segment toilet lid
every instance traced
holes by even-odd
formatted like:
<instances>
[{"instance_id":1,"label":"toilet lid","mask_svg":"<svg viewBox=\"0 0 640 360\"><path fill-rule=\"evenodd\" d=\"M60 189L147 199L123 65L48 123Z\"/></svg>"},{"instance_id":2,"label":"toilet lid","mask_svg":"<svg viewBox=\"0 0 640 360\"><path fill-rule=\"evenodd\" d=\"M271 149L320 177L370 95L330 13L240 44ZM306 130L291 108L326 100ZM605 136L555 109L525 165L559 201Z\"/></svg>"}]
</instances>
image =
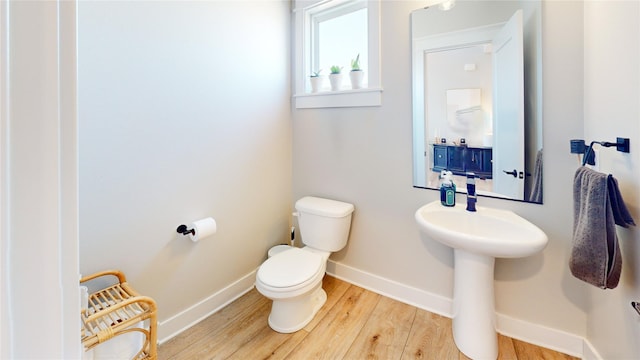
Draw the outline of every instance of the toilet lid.
<instances>
[{"instance_id":1,"label":"toilet lid","mask_svg":"<svg viewBox=\"0 0 640 360\"><path fill-rule=\"evenodd\" d=\"M298 248L294 248L278 254L266 260L260 267L257 274L259 280L266 285L273 287L290 287L298 285L310 279L320 270L322 263L322 258L318 255Z\"/></svg>"}]
</instances>

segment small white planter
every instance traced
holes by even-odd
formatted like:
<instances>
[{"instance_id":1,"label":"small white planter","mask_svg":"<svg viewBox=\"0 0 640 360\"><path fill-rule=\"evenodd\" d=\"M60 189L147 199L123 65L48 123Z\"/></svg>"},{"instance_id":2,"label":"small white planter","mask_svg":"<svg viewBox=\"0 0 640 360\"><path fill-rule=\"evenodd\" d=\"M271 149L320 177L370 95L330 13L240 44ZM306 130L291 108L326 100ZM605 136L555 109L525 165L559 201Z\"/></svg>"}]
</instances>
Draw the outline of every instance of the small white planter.
<instances>
[{"instance_id":1,"label":"small white planter","mask_svg":"<svg viewBox=\"0 0 640 360\"><path fill-rule=\"evenodd\" d=\"M331 85L331 90L333 91L339 91L342 83L342 74L340 73L337 74L330 74L329 77Z\"/></svg>"},{"instance_id":2,"label":"small white planter","mask_svg":"<svg viewBox=\"0 0 640 360\"><path fill-rule=\"evenodd\" d=\"M364 71L360 70L356 70L354 71L350 71L350 74L349 72L352 88L353 89L358 89L362 88L363 81L364 77Z\"/></svg>"},{"instance_id":3,"label":"small white planter","mask_svg":"<svg viewBox=\"0 0 640 360\"><path fill-rule=\"evenodd\" d=\"M311 91L312 93L316 93L321 89L322 85L323 78L319 76L315 76L317 77L310 77Z\"/></svg>"}]
</instances>

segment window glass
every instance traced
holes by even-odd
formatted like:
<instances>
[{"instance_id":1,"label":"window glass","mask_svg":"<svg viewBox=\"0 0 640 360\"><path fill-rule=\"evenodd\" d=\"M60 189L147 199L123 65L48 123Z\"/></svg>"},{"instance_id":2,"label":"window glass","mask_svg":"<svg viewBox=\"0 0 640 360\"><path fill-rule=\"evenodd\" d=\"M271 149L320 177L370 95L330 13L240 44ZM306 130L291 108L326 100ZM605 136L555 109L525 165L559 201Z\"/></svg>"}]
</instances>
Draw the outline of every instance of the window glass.
<instances>
[{"instance_id":1,"label":"window glass","mask_svg":"<svg viewBox=\"0 0 640 360\"><path fill-rule=\"evenodd\" d=\"M318 69L323 69L323 74L329 74L331 66L336 65L343 67L343 74L351 70L351 60L356 58L359 53L360 65L363 70L368 68L368 48L367 44L368 40L367 27L367 9L363 8L352 12L323 21L318 23L318 34L317 39L318 43L315 47L317 52Z\"/></svg>"}]
</instances>

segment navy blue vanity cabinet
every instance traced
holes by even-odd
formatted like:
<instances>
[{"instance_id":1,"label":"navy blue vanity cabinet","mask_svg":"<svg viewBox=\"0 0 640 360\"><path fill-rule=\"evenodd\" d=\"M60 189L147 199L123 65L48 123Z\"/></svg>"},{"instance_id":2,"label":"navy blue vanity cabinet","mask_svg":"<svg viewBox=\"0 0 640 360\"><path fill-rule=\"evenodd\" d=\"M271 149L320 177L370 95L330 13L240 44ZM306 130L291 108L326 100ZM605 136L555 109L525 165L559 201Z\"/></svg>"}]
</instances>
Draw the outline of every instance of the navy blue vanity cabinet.
<instances>
[{"instance_id":1,"label":"navy blue vanity cabinet","mask_svg":"<svg viewBox=\"0 0 640 360\"><path fill-rule=\"evenodd\" d=\"M492 178L492 148L485 148L483 151L483 155L481 159L482 163L481 167L482 171L479 173L484 174L485 178L490 179Z\"/></svg>"},{"instance_id":2,"label":"navy blue vanity cabinet","mask_svg":"<svg viewBox=\"0 0 640 360\"><path fill-rule=\"evenodd\" d=\"M480 174L484 172L482 167L483 163L484 150L477 148L467 148L465 152L465 172L473 172L477 174Z\"/></svg>"},{"instance_id":3,"label":"navy blue vanity cabinet","mask_svg":"<svg viewBox=\"0 0 640 360\"><path fill-rule=\"evenodd\" d=\"M447 155L447 145L433 145L433 152L434 155L433 160L433 171L438 172L442 171L447 169L447 162L448 164Z\"/></svg>"},{"instance_id":4,"label":"navy blue vanity cabinet","mask_svg":"<svg viewBox=\"0 0 640 360\"><path fill-rule=\"evenodd\" d=\"M448 158L447 169L452 172L456 175L465 174L466 162L466 148L457 146L448 146L447 149Z\"/></svg>"},{"instance_id":5,"label":"navy blue vanity cabinet","mask_svg":"<svg viewBox=\"0 0 640 360\"><path fill-rule=\"evenodd\" d=\"M468 172L474 172L479 178L492 179L492 148L488 147L473 147L439 144L433 144L433 171L438 172L442 170L447 170L456 175L464 175Z\"/></svg>"}]
</instances>

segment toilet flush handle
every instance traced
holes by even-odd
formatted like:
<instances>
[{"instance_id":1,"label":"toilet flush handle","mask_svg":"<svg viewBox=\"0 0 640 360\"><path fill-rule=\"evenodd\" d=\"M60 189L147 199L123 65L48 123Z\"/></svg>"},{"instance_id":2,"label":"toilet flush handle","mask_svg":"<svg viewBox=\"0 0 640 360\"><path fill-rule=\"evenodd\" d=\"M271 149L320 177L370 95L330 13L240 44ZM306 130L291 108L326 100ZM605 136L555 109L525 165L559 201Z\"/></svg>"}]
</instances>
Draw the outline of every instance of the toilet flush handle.
<instances>
[{"instance_id":1,"label":"toilet flush handle","mask_svg":"<svg viewBox=\"0 0 640 360\"><path fill-rule=\"evenodd\" d=\"M295 228L293 225L291 228L291 233L290 244L292 247L295 246ZM292 212L292 216L295 217L299 217L301 213L297 212Z\"/></svg>"}]
</instances>

